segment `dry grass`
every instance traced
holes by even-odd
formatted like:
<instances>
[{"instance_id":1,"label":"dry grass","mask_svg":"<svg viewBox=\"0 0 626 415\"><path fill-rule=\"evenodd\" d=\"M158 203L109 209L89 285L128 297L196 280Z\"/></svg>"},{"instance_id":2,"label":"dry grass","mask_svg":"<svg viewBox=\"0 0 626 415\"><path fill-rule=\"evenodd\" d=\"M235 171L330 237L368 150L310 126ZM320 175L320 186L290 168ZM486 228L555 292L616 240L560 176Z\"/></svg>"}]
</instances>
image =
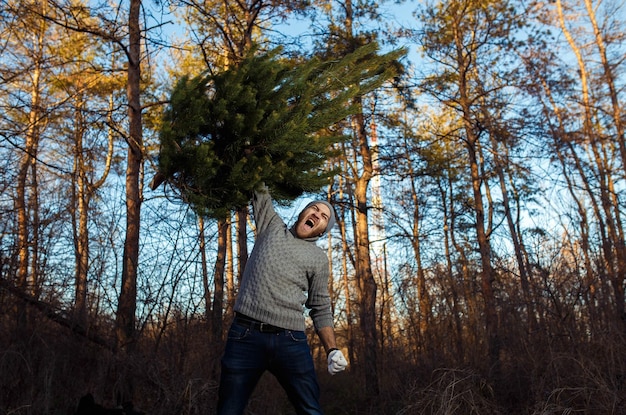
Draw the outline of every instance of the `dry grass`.
<instances>
[{"instance_id":1,"label":"dry grass","mask_svg":"<svg viewBox=\"0 0 626 415\"><path fill-rule=\"evenodd\" d=\"M419 362L410 362L400 349L386 355L380 369L380 396L365 396L363 374L355 364L344 374L329 377L321 361L319 376L326 415L513 415L553 415L574 414L597 415L626 415L626 343L621 336L607 337L592 342L555 344L540 338L508 350L503 359L502 373L496 381L484 368L481 361L474 365L425 354ZM189 415L212 414L215 408L218 384L215 368L219 366L219 349L200 334L207 328L199 327L188 333L169 333L157 349L151 339L143 339L133 357L122 357L71 333L68 329L42 319L28 329L8 330L5 323L0 336L0 415L72 415L81 396L91 391L98 403L112 408L119 404L116 395L124 375L133 377L135 407L149 415ZM279 385L270 375L265 375L249 403L249 415L291 415L293 411Z\"/></svg>"},{"instance_id":2,"label":"dry grass","mask_svg":"<svg viewBox=\"0 0 626 415\"><path fill-rule=\"evenodd\" d=\"M488 381L476 374L468 370L448 369L438 369L433 374L433 380L426 386L415 385L408 393L407 398L410 402L397 415L410 415L414 414L433 415L451 415L455 414L476 415L496 415L501 413L495 402L494 392Z\"/></svg>"}]
</instances>

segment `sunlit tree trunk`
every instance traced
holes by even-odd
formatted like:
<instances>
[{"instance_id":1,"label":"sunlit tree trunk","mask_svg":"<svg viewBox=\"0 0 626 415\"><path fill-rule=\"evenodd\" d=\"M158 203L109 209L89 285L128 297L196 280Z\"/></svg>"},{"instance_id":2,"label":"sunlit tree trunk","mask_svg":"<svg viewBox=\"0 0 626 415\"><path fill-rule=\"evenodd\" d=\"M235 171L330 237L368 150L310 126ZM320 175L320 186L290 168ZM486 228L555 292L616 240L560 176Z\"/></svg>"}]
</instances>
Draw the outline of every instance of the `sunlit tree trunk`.
<instances>
[{"instance_id":1,"label":"sunlit tree trunk","mask_svg":"<svg viewBox=\"0 0 626 415\"><path fill-rule=\"evenodd\" d=\"M141 189L140 182L143 157L142 116L140 96L141 66L141 35L140 18L141 0L131 0L129 11L129 35L127 81L128 121L129 134L127 140L128 149L127 154L126 181L126 232L122 262L121 287L116 318L116 342L118 349L124 349L131 350L135 337L135 318L137 295L137 282L139 251L141 196Z\"/></svg>"},{"instance_id":2,"label":"sunlit tree trunk","mask_svg":"<svg viewBox=\"0 0 626 415\"><path fill-rule=\"evenodd\" d=\"M378 396L379 392L377 360L378 352L378 347L376 323L376 300L378 287L373 274L371 265L368 214L368 188L372 175L371 152L369 146L362 113L354 117L353 123L355 138L355 149L362 163L362 168L360 172L355 172L355 178L356 228L355 237L356 249L356 274L360 296L360 326L364 341L362 355L364 360L363 365L365 369L366 391L367 396Z\"/></svg>"},{"instance_id":3,"label":"sunlit tree trunk","mask_svg":"<svg viewBox=\"0 0 626 415\"><path fill-rule=\"evenodd\" d=\"M75 323L85 328L87 320L87 278L89 258L88 211L89 209L89 191L87 182L85 161L84 160L83 137L84 131L81 110L82 110L80 101L75 111L75 120L74 177L75 182L72 187L73 193L73 201L72 206L75 206L75 211L72 216L73 222L76 263L75 268L75 294L74 315Z\"/></svg>"},{"instance_id":4,"label":"sunlit tree trunk","mask_svg":"<svg viewBox=\"0 0 626 415\"><path fill-rule=\"evenodd\" d=\"M479 164L477 156L477 144L478 138L473 131L473 127L469 118L470 111L468 98L465 94L463 85L461 85L461 107L465 101L464 115L465 131L467 135L465 143L469 160L469 166L471 177L473 196L473 208L475 220L475 227L481 262L480 282L485 311L485 325L488 342L488 353L491 366L495 368L499 360L499 352L500 346L498 334L498 320L497 311L493 289L493 284L495 279L491 262L491 247L485 221L485 210L483 202L483 196L481 188L482 180L479 170Z\"/></svg>"},{"instance_id":5,"label":"sunlit tree trunk","mask_svg":"<svg viewBox=\"0 0 626 415\"><path fill-rule=\"evenodd\" d=\"M353 327L356 320L353 309L353 296L350 294L354 291L349 279L350 272L348 264L350 264L354 267L355 259L349 246L346 226L347 220L346 216L352 211L346 209L345 204L341 204L336 211L338 215L338 225L341 237L342 254L341 258L342 280L342 289L345 300L345 307L346 323L345 321L348 352L348 358L352 365L357 363L355 350L356 342L355 335ZM348 195L345 195L344 190L345 188L342 182L342 178L340 178L339 189L339 197L341 201L347 196L349 200L352 198ZM339 162L345 165L346 160L342 159ZM351 219L349 222L353 223Z\"/></svg>"},{"instance_id":6,"label":"sunlit tree trunk","mask_svg":"<svg viewBox=\"0 0 626 415\"><path fill-rule=\"evenodd\" d=\"M597 2L595 6L592 0L584 0L586 10L593 29L596 44L604 73L602 79L603 83L607 86L609 93L608 93L611 103L611 117L615 131L615 138L618 146L622 164L622 168L626 171L626 148L624 128L623 107L620 103L616 81L615 65L610 61L605 38L615 36L620 36L622 33L614 33L604 34L601 29L598 23L596 13L596 8L600 2Z\"/></svg>"},{"instance_id":7,"label":"sunlit tree trunk","mask_svg":"<svg viewBox=\"0 0 626 415\"><path fill-rule=\"evenodd\" d=\"M621 158L622 170L620 176L624 177L626 170L626 148L624 128L623 107L620 103L616 83L615 66L609 59L605 40L605 36L611 36L615 34L603 34L598 24L594 5L592 0L585 0L585 6L591 23L603 70L602 81L608 88L611 105L611 118L615 132L615 137ZM609 191L612 208L615 213L615 225L616 229L613 235L617 258L617 274L613 278L612 283L615 297L617 320L622 322L622 330L626 333L626 319L624 291L624 286L626 282L626 246L619 204L613 180L609 184Z\"/></svg>"},{"instance_id":8,"label":"sunlit tree trunk","mask_svg":"<svg viewBox=\"0 0 626 415\"><path fill-rule=\"evenodd\" d=\"M626 320L624 320L624 282L626 278L626 249L622 224L620 208L615 194L613 173L610 163L611 152L597 128L598 124L595 120L596 103L592 101L592 94L590 90L590 81L583 53L566 24L563 7L561 0L556 1L559 24L576 58L582 93L582 101L584 118L582 126L589 150L591 151L590 158L593 162L600 194L599 199L602 213L598 212L598 220L604 215L607 237L603 239L604 262L607 270L614 296L615 321L621 322L622 330L626 330ZM597 45L601 52L603 65L608 65L603 40L599 32L594 13L589 0L584 1L593 26ZM617 137L618 146L623 157L626 153L622 137ZM608 82L609 90L614 87L611 76L607 76L605 67L604 81ZM617 128L621 128L621 122L618 122ZM593 198L593 192L588 195ZM617 99L617 95L610 98Z\"/></svg>"},{"instance_id":9,"label":"sunlit tree trunk","mask_svg":"<svg viewBox=\"0 0 626 415\"><path fill-rule=\"evenodd\" d=\"M25 132L25 141L18 167L15 205L17 216L17 243L18 261L16 285L32 296L37 294L36 280L36 271L37 255L35 251L34 237L39 231L36 227L35 212L31 210L38 208L38 202L34 200L37 196L36 186L36 178L32 176L36 171L35 164L36 164L39 145L40 124L42 117L40 105L41 95L41 83L43 59L43 49L45 37L45 25L42 20L38 20L39 27L35 27L30 40L35 48L32 52L33 65L29 72L31 80L30 88L30 104L28 120L28 125ZM22 310L19 318L25 317ZM35 268L30 267L35 264Z\"/></svg>"},{"instance_id":10,"label":"sunlit tree trunk","mask_svg":"<svg viewBox=\"0 0 626 415\"><path fill-rule=\"evenodd\" d=\"M122 260L121 286L115 324L116 350L121 351L128 357L134 352L136 337L137 282L139 262L140 217L142 199L141 192L141 185L143 158L143 148L141 94L141 31L140 22L141 0L130 0L128 25L129 31L129 42L127 54L127 90L128 112L127 160L125 185L126 189L126 232ZM134 391L134 375L125 367L120 367L120 381L118 391L120 402L133 401Z\"/></svg>"},{"instance_id":11,"label":"sunlit tree trunk","mask_svg":"<svg viewBox=\"0 0 626 415\"><path fill-rule=\"evenodd\" d=\"M233 242L232 223L232 216L229 216L227 221L226 232L226 266L223 291L224 311L223 318L226 318L232 314L232 305L229 300L234 286L234 254L233 250L234 246Z\"/></svg>"}]
</instances>

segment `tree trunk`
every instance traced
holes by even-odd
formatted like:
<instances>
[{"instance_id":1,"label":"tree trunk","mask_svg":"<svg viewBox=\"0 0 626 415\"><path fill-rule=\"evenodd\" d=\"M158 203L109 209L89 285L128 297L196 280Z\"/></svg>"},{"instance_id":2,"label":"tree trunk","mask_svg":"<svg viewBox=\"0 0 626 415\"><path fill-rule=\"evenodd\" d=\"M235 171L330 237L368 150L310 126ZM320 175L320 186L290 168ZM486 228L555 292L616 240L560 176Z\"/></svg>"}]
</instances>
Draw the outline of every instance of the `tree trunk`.
<instances>
[{"instance_id":1,"label":"tree trunk","mask_svg":"<svg viewBox=\"0 0 626 415\"><path fill-rule=\"evenodd\" d=\"M213 300L211 326L211 330L214 336L213 340L218 344L222 343L223 321L224 293L224 278L226 266L227 238L227 229L230 223L225 219L218 220L218 235L217 256L214 268L214 281Z\"/></svg>"},{"instance_id":2,"label":"tree trunk","mask_svg":"<svg viewBox=\"0 0 626 415\"><path fill-rule=\"evenodd\" d=\"M29 173L34 174L36 170L32 167L36 162L36 156L38 151L39 141L40 97L41 62L35 62L34 67L31 72L32 79L31 92L31 104L29 116L29 124L26 134L26 138L17 176L16 200L17 224L17 240L18 260L17 279L16 284L24 293L32 296L36 296L35 277L35 269L30 268L36 256L33 252L35 248L32 243L31 236L39 232L35 227L35 221L31 220L30 209L35 208L31 200L37 196L33 187L34 179L29 183ZM27 311L20 302L17 312L18 326L26 326L27 320ZM36 40L40 46L43 41L43 34L40 34Z\"/></svg>"},{"instance_id":3,"label":"tree trunk","mask_svg":"<svg viewBox=\"0 0 626 415\"><path fill-rule=\"evenodd\" d=\"M236 289L237 289L241 280L247 262L248 256L247 231L247 227L248 211L247 206L238 210L236 214L237 225L236 230L238 258L237 273L237 284L233 283L233 287L229 287L228 294L228 300L230 304L230 309L232 310L234 306Z\"/></svg>"},{"instance_id":4,"label":"tree trunk","mask_svg":"<svg viewBox=\"0 0 626 415\"><path fill-rule=\"evenodd\" d=\"M208 270L206 248L206 243L205 222L203 216L198 216L199 240L199 246L201 262L201 268L203 285L204 291L203 295L205 303L204 317L209 324L208 340L211 342L213 338L213 331L210 324L212 320L211 313L212 301L212 297L210 284Z\"/></svg>"},{"instance_id":5,"label":"tree trunk","mask_svg":"<svg viewBox=\"0 0 626 415\"><path fill-rule=\"evenodd\" d=\"M376 300L378 287L373 274L371 265L368 215L368 200L367 189L373 173L371 153L368 143L362 114L357 114L354 118L355 133L357 138L357 147L363 167L360 175L355 175L356 229L355 242L357 247L356 264L355 270L360 292L360 325L364 341L364 349L362 355L364 359L366 396L374 397L379 395L378 372L377 368L378 360L378 348L376 318Z\"/></svg>"},{"instance_id":6,"label":"tree trunk","mask_svg":"<svg viewBox=\"0 0 626 415\"><path fill-rule=\"evenodd\" d=\"M30 247L29 249L30 232L35 232L31 228L30 217L28 209L29 205L28 179L31 166L35 161L35 157L38 146L37 120L39 117L39 81L41 72L37 67L33 72L33 83L31 93L31 106L29 127L26 134L26 139L17 178L17 191L16 206L18 221L18 269L17 278L18 286L30 292L35 287L28 288Z\"/></svg>"},{"instance_id":7,"label":"tree trunk","mask_svg":"<svg viewBox=\"0 0 626 415\"><path fill-rule=\"evenodd\" d=\"M471 131L471 125L466 125L466 130L467 136L466 146L468 154L474 202L472 207L474 211L475 223L475 227L481 262L480 281L481 290L484 303L485 321L485 327L487 339L488 353L488 360L491 368L497 373L499 373L499 360L500 344L498 332L498 320L497 311L493 289L494 276L491 261L491 249L488 235L486 231L485 222L485 215L481 187L482 179L479 172L479 167L476 150L476 139Z\"/></svg>"},{"instance_id":8,"label":"tree trunk","mask_svg":"<svg viewBox=\"0 0 626 415\"><path fill-rule=\"evenodd\" d=\"M123 356L127 358L132 355L136 335L135 326L135 314L137 307L137 274L139 263L139 235L141 212L141 173L143 161L143 139L142 132L140 88L141 74L141 28L139 23L141 0L130 0L130 6L128 23L129 31L127 100L128 98L128 151L126 171L126 237L124 241L124 250L122 258L122 278L115 322L116 349L123 352ZM127 365L121 362L117 395L120 402L132 402L134 393L134 381Z\"/></svg>"},{"instance_id":9,"label":"tree trunk","mask_svg":"<svg viewBox=\"0 0 626 415\"><path fill-rule=\"evenodd\" d=\"M227 225L225 230L226 234L226 251L225 256L226 265L224 285L223 289L225 292L222 296L224 302L225 302L224 306L223 317L227 318L233 314L232 305L230 301L230 297L234 284L234 257L232 223L232 215L227 218ZM228 329L227 325L223 324L222 335L225 335Z\"/></svg>"},{"instance_id":10,"label":"tree trunk","mask_svg":"<svg viewBox=\"0 0 626 415\"><path fill-rule=\"evenodd\" d=\"M75 113L75 125L74 172L75 182L73 185L73 194L74 194L72 206L75 207L73 216L75 255L76 260L75 269L75 291L74 314L74 322L82 328L86 328L87 318L87 281L89 254L88 216L89 204L89 190L87 185L87 181L83 151L83 124L81 114L81 103L78 103Z\"/></svg>"},{"instance_id":11,"label":"tree trunk","mask_svg":"<svg viewBox=\"0 0 626 415\"><path fill-rule=\"evenodd\" d=\"M611 105L611 114L614 125L616 136L616 142L617 142L622 163L622 168L626 170L626 148L624 126L622 105L620 105L618 93L618 89L615 84L615 72L613 68L618 67L609 61L609 59L603 34L598 24L592 0L584 0L585 6L594 31L595 39L604 73L603 80L608 88ZM621 36L621 33L609 34L610 35Z\"/></svg>"},{"instance_id":12,"label":"tree trunk","mask_svg":"<svg viewBox=\"0 0 626 415\"><path fill-rule=\"evenodd\" d=\"M126 235L124 244L121 285L116 322L116 332L117 348L124 349L128 347L134 342L135 331L135 323L137 279L139 252L140 220L141 199L140 188L140 175L143 158L143 146L140 95L140 47L141 35L139 23L141 0L131 0L129 14L128 79L127 90L129 125L126 177Z\"/></svg>"},{"instance_id":13,"label":"tree trunk","mask_svg":"<svg viewBox=\"0 0 626 415\"><path fill-rule=\"evenodd\" d=\"M455 246L453 233L454 229L454 207L452 204L453 196L447 197L447 188L452 192L452 187L449 179L443 177L438 186L441 195L443 218L444 251L446 263L446 275L450 285L451 298L449 298L453 315L456 337L455 346L455 350L458 362L465 363L465 349L463 335L463 324L459 307L459 297L456 278L454 276L454 268L451 253L451 244ZM475 308L474 304L473 295L467 298L467 312L470 322L472 322L472 312ZM466 259L462 255L462 263L466 263ZM446 187L443 186L442 181L445 181ZM465 277L465 265L463 268ZM468 331L472 332L471 327Z\"/></svg>"},{"instance_id":14,"label":"tree trunk","mask_svg":"<svg viewBox=\"0 0 626 415\"><path fill-rule=\"evenodd\" d=\"M141 197L141 188L140 183L143 158L142 113L140 98L141 90L140 86L141 76L140 59L141 35L140 18L141 0L130 0L129 19L129 36L127 82L128 116L129 127L126 178L126 235L124 245L120 295L118 301L115 329L116 337L116 349L124 351L128 357L133 351L136 333L135 328L135 319L137 295L137 283L139 252ZM132 401L133 395L133 383L132 376L125 367L122 371L119 394L121 402Z\"/></svg>"},{"instance_id":15,"label":"tree trunk","mask_svg":"<svg viewBox=\"0 0 626 415\"><path fill-rule=\"evenodd\" d=\"M341 236L342 254L342 271L343 279L342 284L345 301L346 328L347 332L348 360L353 364L357 363L355 346L356 344L353 327L354 315L352 308L352 297L351 292L352 288L348 276L348 264L349 260L354 266L355 262L350 249L346 232L346 210L343 204L339 208L337 212L340 220L337 220ZM339 196L342 201L344 196L343 191L343 186L340 184L339 188L341 192ZM343 159L340 163L344 163Z\"/></svg>"}]
</instances>

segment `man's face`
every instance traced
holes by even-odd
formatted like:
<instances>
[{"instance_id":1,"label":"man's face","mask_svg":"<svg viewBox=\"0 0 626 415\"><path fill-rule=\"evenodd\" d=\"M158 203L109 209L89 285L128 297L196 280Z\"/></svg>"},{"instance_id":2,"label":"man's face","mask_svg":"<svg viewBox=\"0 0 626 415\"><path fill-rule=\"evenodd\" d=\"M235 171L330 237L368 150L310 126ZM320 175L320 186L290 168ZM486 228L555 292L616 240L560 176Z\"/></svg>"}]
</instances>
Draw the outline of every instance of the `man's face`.
<instances>
[{"instance_id":1,"label":"man's face","mask_svg":"<svg viewBox=\"0 0 626 415\"><path fill-rule=\"evenodd\" d=\"M315 237L322 235L325 231L330 217L330 209L324 203L315 203L301 212L296 223L295 229L297 237L303 239Z\"/></svg>"}]
</instances>

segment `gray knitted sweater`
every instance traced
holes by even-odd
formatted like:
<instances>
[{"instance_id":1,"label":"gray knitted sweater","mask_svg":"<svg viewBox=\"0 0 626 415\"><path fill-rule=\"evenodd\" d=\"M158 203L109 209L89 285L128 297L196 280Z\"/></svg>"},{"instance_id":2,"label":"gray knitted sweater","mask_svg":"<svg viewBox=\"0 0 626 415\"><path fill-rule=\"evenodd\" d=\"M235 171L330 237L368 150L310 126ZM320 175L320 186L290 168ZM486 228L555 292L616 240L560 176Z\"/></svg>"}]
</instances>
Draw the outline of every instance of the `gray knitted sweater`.
<instances>
[{"instance_id":1,"label":"gray knitted sweater","mask_svg":"<svg viewBox=\"0 0 626 415\"><path fill-rule=\"evenodd\" d=\"M246 264L234 310L257 320L286 329L304 331L305 327L304 307L308 308L316 329L333 325L330 299L328 294L329 264L327 254L315 243L318 238L304 239L297 238L275 211L269 193L265 190L255 192L252 202L254 217L257 228L257 235L253 250Z\"/></svg>"}]
</instances>

